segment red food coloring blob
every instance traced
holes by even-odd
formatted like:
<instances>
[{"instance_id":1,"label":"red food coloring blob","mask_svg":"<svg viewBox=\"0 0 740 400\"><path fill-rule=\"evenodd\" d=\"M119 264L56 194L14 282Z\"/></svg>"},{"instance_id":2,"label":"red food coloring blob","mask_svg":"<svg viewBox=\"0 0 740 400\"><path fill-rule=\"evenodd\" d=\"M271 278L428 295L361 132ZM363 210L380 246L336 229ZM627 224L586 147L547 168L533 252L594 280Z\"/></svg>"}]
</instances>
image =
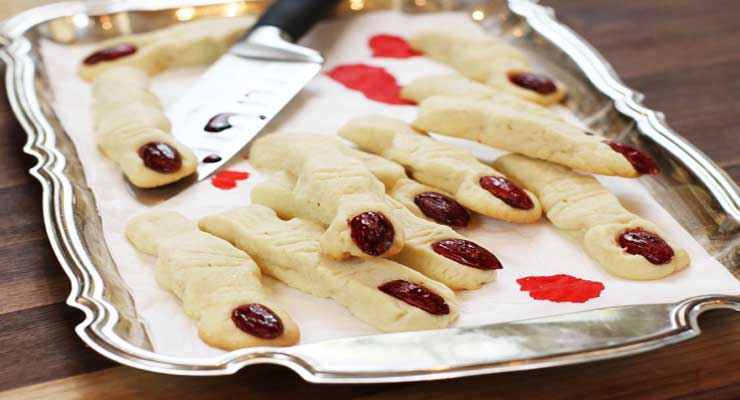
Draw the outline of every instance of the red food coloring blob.
<instances>
[{"instance_id":1,"label":"red food coloring blob","mask_svg":"<svg viewBox=\"0 0 740 400\"><path fill-rule=\"evenodd\" d=\"M392 246L395 235L394 227L388 218L382 213L372 211L368 211L353 217L348 221L351 231L351 238L355 243L363 252L372 256L378 256L386 252Z\"/></svg>"},{"instance_id":2,"label":"red food coloring blob","mask_svg":"<svg viewBox=\"0 0 740 400\"><path fill-rule=\"evenodd\" d=\"M412 49L408 42L403 38L395 35L385 34L378 34L371 37L368 42L368 46L371 48L373 57L398 58L409 58L421 55L421 53Z\"/></svg>"},{"instance_id":3,"label":"red food coloring blob","mask_svg":"<svg viewBox=\"0 0 740 400\"><path fill-rule=\"evenodd\" d=\"M220 132L227 129L232 128L232 126L229 121L229 118L237 114L233 113L219 113L214 116L209 120L204 128L205 131L215 133Z\"/></svg>"},{"instance_id":4,"label":"red food coloring blob","mask_svg":"<svg viewBox=\"0 0 740 400\"><path fill-rule=\"evenodd\" d=\"M86 65L94 65L106 61L111 61L133 54L137 51L137 47L132 44L122 43L106 48L97 51L91 54L82 61Z\"/></svg>"},{"instance_id":5,"label":"red food coloring blob","mask_svg":"<svg viewBox=\"0 0 740 400\"><path fill-rule=\"evenodd\" d=\"M336 67L326 73L331 78L348 88L363 93L366 98L384 103L396 105L413 105L414 103L400 98L401 87L397 83L395 77L381 67L377 67L361 64L350 64Z\"/></svg>"},{"instance_id":6,"label":"red food coloring blob","mask_svg":"<svg viewBox=\"0 0 740 400\"><path fill-rule=\"evenodd\" d=\"M534 204L528 194L508 179L500 176L485 176L480 178L479 183L482 187L493 195L512 207L526 210L534 208Z\"/></svg>"},{"instance_id":7,"label":"red food coloring blob","mask_svg":"<svg viewBox=\"0 0 740 400\"><path fill-rule=\"evenodd\" d=\"M470 217L466 209L455 200L443 194L435 192L426 192L418 194L414 198L414 203L417 205L424 215L440 223L453 226L463 227L468 225Z\"/></svg>"},{"instance_id":8,"label":"red food coloring blob","mask_svg":"<svg viewBox=\"0 0 740 400\"><path fill-rule=\"evenodd\" d=\"M232 322L241 330L249 334L262 339L274 339L280 336L284 331L284 327L282 322L278 315L274 313L271 309L261 304L255 303L243 305L236 308L232 311L231 318Z\"/></svg>"},{"instance_id":9,"label":"red food coloring blob","mask_svg":"<svg viewBox=\"0 0 740 400\"><path fill-rule=\"evenodd\" d=\"M509 74L508 79L514 84L525 89L531 90L543 95L547 95L556 92L557 88L554 82L550 79L542 75L531 73L516 73L512 74Z\"/></svg>"},{"instance_id":10,"label":"red food coloring blob","mask_svg":"<svg viewBox=\"0 0 740 400\"><path fill-rule=\"evenodd\" d=\"M537 300L545 300L560 303L564 302L577 303L583 303L593 298L597 298L605 288L604 283L581 279L565 274L559 274L548 276L531 276L519 279L516 281L520 286L520 290L529 292L530 297Z\"/></svg>"},{"instance_id":11,"label":"red food coloring blob","mask_svg":"<svg viewBox=\"0 0 740 400\"><path fill-rule=\"evenodd\" d=\"M639 255L643 257L653 264L660 265L665 264L670 262L674 255L673 249L658 235L640 228L635 228L624 231L617 239L617 243L629 253L635 255Z\"/></svg>"},{"instance_id":12,"label":"red food coloring blob","mask_svg":"<svg viewBox=\"0 0 740 400\"><path fill-rule=\"evenodd\" d=\"M408 304L423 310L433 315L446 315L450 312L449 307L442 297L425 287L405 280L396 280L385 283L378 287L379 290Z\"/></svg>"},{"instance_id":13,"label":"red food coloring blob","mask_svg":"<svg viewBox=\"0 0 740 400\"><path fill-rule=\"evenodd\" d=\"M645 153L633 147L617 141L609 140L603 141L615 151L623 155L635 169L635 170L641 174L646 174L657 175L661 172L655 160Z\"/></svg>"},{"instance_id":14,"label":"red food coloring blob","mask_svg":"<svg viewBox=\"0 0 740 400\"><path fill-rule=\"evenodd\" d=\"M435 252L447 258L464 265L478 269L485 270L493 270L502 269L502 265L495 255L484 248L470 241L461 239L444 239L432 244L432 247Z\"/></svg>"},{"instance_id":15,"label":"red food coloring blob","mask_svg":"<svg viewBox=\"0 0 740 400\"><path fill-rule=\"evenodd\" d=\"M172 173L176 172L181 168L182 162L181 157L178 151L167 143L161 142L149 142L139 147L137 152L146 167L155 171L162 173Z\"/></svg>"},{"instance_id":16,"label":"red food coloring blob","mask_svg":"<svg viewBox=\"0 0 740 400\"><path fill-rule=\"evenodd\" d=\"M247 172L225 170L217 173L211 178L211 182L214 187L224 190L229 190L235 188L237 185L237 181L242 180L246 180L251 175Z\"/></svg>"}]
</instances>

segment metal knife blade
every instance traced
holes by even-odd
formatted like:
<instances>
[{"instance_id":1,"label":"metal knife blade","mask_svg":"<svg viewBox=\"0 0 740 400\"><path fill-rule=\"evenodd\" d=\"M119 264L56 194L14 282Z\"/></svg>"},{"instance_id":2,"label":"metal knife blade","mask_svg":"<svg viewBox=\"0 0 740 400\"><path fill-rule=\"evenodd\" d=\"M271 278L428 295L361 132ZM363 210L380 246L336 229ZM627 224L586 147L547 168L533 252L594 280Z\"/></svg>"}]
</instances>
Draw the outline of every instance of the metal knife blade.
<instances>
[{"instance_id":1,"label":"metal knife blade","mask_svg":"<svg viewBox=\"0 0 740 400\"><path fill-rule=\"evenodd\" d=\"M323 60L318 52L288 42L280 29L272 26L261 26L253 31L246 40L239 43L213 65L191 90L166 113L172 122L174 137L191 148L200 161L197 171L197 180L206 178L234 156L258 134L320 70ZM211 128L207 127L212 120Z\"/></svg>"}]
</instances>

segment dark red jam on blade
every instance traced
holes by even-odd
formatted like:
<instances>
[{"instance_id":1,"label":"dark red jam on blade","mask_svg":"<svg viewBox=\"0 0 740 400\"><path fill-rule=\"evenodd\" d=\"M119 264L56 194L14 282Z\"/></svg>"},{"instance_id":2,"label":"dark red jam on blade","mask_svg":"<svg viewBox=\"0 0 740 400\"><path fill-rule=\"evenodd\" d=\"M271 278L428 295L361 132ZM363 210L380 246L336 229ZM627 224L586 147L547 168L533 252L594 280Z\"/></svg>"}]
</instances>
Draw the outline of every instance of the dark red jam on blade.
<instances>
[{"instance_id":1,"label":"dark red jam on blade","mask_svg":"<svg viewBox=\"0 0 740 400\"><path fill-rule=\"evenodd\" d=\"M556 92L557 88L554 82L550 79L544 76L532 73L515 73L513 74L509 74L509 80L516 85L526 89L531 90L543 95L551 94Z\"/></svg>"},{"instance_id":2,"label":"dark red jam on blade","mask_svg":"<svg viewBox=\"0 0 740 400\"><path fill-rule=\"evenodd\" d=\"M87 65L94 65L106 61L112 61L132 54L137 51L136 45L123 43L99 50L91 54L84 59L83 63Z\"/></svg>"},{"instance_id":3,"label":"dark red jam on blade","mask_svg":"<svg viewBox=\"0 0 740 400\"><path fill-rule=\"evenodd\" d=\"M645 153L635 148L620 142L609 140L603 141L615 151L621 154L631 163L635 170L642 174L647 174L656 175L660 173L660 170L655 160Z\"/></svg>"},{"instance_id":4,"label":"dark red jam on blade","mask_svg":"<svg viewBox=\"0 0 740 400\"><path fill-rule=\"evenodd\" d=\"M256 303L242 305L233 310L231 316L233 323L241 330L249 334L262 339L273 339L278 337L283 333L284 329L283 324L279 316L266 306Z\"/></svg>"},{"instance_id":5,"label":"dark red jam on blade","mask_svg":"<svg viewBox=\"0 0 740 400\"><path fill-rule=\"evenodd\" d=\"M221 161L222 159L219 155L213 154L212 154L203 158L202 162L207 163L215 163Z\"/></svg>"},{"instance_id":6,"label":"dark red jam on blade","mask_svg":"<svg viewBox=\"0 0 740 400\"><path fill-rule=\"evenodd\" d=\"M423 286L404 280L395 280L385 283L378 287L379 290L404 302L434 315L446 315L450 312L449 307L442 297Z\"/></svg>"},{"instance_id":7,"label":"dark red jam on blade","mask_svg":"<svg viewBox=\"0 0 740 400\"><path fill-rule=\"evenodd\" d=\"M447 258L464 265L483 270L494 270L503 268L500 261L490 252L484 248L470 241L461 239L444 239L432 244L432 247L435 252Z\"/></svg>"},{"instance_id":8,"label":"dark red jam on blade","mask_svg":"<svg viewBox=\"0 0 740 400\"><path fill-rule=\"evenodd\" d=\"M508 179L500 176L485 176L480 178L479 183L482 187L493 195L512 207L526 210L534 208L534 204L528 194L521 189Z\"/></svg>"},{"instance_id":9,"label":"dark red jam on blade","mask_svg":"<svg viewBox=\"0 0 740 400\"><path fill-rule=\"evenodd\" d=\"M228 120L236 114L233 113L219 113L211 118L207 123L203 130L210 132L216 133L231 128L232 126Z\"/></svg>"},{"instance_id":10,"label":"dark red jam on blade","mask_svg":"<svg viewBox=\"0 0 740 400\"><path fill-rule=\"evenodd\" d=\"M640 255L652 263L658 265L669 263L674 255L673 249L661 238L658 235L640 228L628 229L620 235L617 240L618 244L629 253L635 255Z\"/></svg>"},{"instance_id":11,"label":"dark red jam on blade","mask_svg":"<svg viewBox=\"0 0 740 400\"><path fill-rule=\"evenodd\" d=\"M414 203L417 205L424 215L440 223L455 226L463 227L468 225L470 217L466 209L455 200L443 194L435 192L426 192L418 194L414 198Z\"/></svg>"},{"instance_id":12,"label":"dark red jam on blade","mask_svg":"<svg viewBox=\"0 0 740 400\"><path fill-rule=\"evenodd\" d=\"M159 142L150 142L139 147L138 154L143 161L144 165L148 168L161 173L172 173L176 172L181 168L182 162L181 157L178 151L167 143Z\"/></svg>"},{"instance_id":13,"label":"dark red jam on blade","mask_svg":"<svg viewBox=\"0 0 740 400\"><path fill-rule=\"evenodd\" d=\"M388 250L393 244L395 233L393 225L387 217L383 214L378 212L369 211L358 215L349 220L348 223L351 229L351 237L355 243L363 252L372 256L379 256Z\"/></svg>"}]
</instances>

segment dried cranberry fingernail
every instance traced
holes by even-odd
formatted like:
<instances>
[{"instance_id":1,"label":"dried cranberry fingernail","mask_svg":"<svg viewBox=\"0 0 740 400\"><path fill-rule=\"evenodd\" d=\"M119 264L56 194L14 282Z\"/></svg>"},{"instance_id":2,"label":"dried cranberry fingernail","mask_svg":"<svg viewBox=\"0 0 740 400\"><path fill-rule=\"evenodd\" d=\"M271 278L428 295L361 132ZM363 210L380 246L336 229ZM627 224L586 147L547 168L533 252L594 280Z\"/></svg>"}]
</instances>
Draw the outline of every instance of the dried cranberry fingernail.
<instances>
[{"instance_id":1,"label":"dried cranberry fingernail","mask_svg":"<svg viewBox=\"0 0 740 400\"><path fill-rule=\"evenodd\" d=\"M621 154L630 162L638 173L656 175L660 173L660 170L655 160L645 153L633 147L617 141L611 140L607 140L603 141L615 151Z\"/></svg>"},{"instance_id":2,"label":"dried cranberry fingernail","mask_svg":"<svg viewBox=\"0 0 740 400\"><path fill-rule=\"evenodd\" d=\"M372 211L368 211L354 217L348 221L351 231L351 237L357 246L365 253L372 256L378 256L386 252L392 246L395 235L394 227L388 218L382 213Z\"/></svg>"},{"instance_id":3,"label":"dried cranberry fingernail","mask_svg":"<svg viewBox=\"0 0 740 400\"><path fill-rule=\"evenodd\" d=\"M509 180L501 176L485 176L480 178L479 183L482 187L493 195L512 207L526 210L534 208L534 204L528 194Z\"/></svg>"},{"instance_id":4,"label":"dried cranberry fingernail","mask_svg":"<svg viewBox=\"0 0 740 400\"><path fill-rule=\"evenodd\" d=\"M628 229L620 235L617 240L618 244L629 253L635 255L639 255L643 257L653 264L660 265L665 264L670 262L674 255L673 249L658 235L640 228Z\"/></svg>"},{"instance_id":5,"label":"dried cranberry fingernail","mask_svg":"<svg viewBox=\"0 0 740 400\"><path fill-rule=\"evenodd\" d=\"M556 92L557 88L554 82L550 79L542 75L531 73L513 73L508 76L509 80L516 85L523 88L534 91L540 94L545 95Z\"/></svg>"},{"instance_id":6,"label":"dried cranberry fingernail","mask_svg":"<svg viewBox=\"0 0 740 400\"><path fill-rule=\"evenodd\" d=\"M424 215L440 223L453 226L464 227L468 225L470 217L466 209L455 200L443 194L435 192L425 192L419 194L414 197L414 203L417 205Z\"/></svg>"},{"instance_id":7,"label":"dried cranberry fingernail","mask_svg":"<svg viewBox=\"0 0 740 400\"><path fill-rule=\"evenodd\" d=\"M137 51L137 47L132 44L122 43L106 48L97 51L91 54L82 61L86 65L94 65L106 61L112 61L132 54Z\"/></svg>"},{"instance_id":8,"label":"dried cranberry fingernail","mask_svg":"<svg viewBox=\"0 0 740 400\"><path fill-rule=\"evenodd\" d=\"M432 247L435 252L447 258L464 265L483 270L494 270L501 269L502 265L495 255L484 248L470 241L461 239L444 239L432 244Z\"/></svg>"},{"instance_id":9,"label":"dried cranberry fingernail","mask_svg":"<svg viewBox=\"0 0 740 400\"><path fill-rule=\"evenodd\" d=\"M236 308L232 311L231 318L232 322L241 330L249 334L262 339L273 339L279 337L284 332L284 327L282 322L278 315L274 313L271 309L261 304L255 303L243 305Z\"/></svg>"},{"instance_id":10,"label":"dried cranberry fingernail","mask_svg":"<svg viewBox=\"0 0 740 400\"><path fill-rule=\"evenodd\" d=\"M155 171L162 173L172 173L176 172L181 168L182 162L181 157L178 151L167 143L161 142L150 142L140 146L137 152L146 167Z\"/></svg>"},{"instance_id":11,"label":"dried cranberry fingernail","mask_svg":"<svg viewBox=\"0 0 740 400\"><path fill-rule=\"evenodd\" d=\"M442 297L425 287L405 280L394 280L386 283L378 287L379 290L404 302L434 315L446 315L450 312L449 307Z\"/></svg>"}]
</instances>

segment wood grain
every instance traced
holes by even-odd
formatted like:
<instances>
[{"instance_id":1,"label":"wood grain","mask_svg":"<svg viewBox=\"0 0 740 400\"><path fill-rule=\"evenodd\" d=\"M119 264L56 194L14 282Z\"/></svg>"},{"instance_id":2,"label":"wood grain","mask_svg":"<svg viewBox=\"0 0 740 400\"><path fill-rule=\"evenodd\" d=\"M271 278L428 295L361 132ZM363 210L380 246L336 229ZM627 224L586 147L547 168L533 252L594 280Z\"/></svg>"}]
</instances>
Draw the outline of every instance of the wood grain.
<instances>
[{"instance_id":1,"label":"wood grain","mask_svg":"<svg viewBox=\"0 0 740 400\"><path fill-rule=\"evenodd\" d=\"M20 151L26 137L11 114L4 96L0 96L0 269L0 399L76 399L153 398L205 399L240 397L244 398L403 399L569 399L574 398L607 399L740 399L740 313L715 312L701 318L704 333L698 338L672 347L622 359L543 370L503 374L447 381L394 385L332 386L307 384L285 368L258 365L231 377L191 378L158 375L115 365L84 346L72 330L83 316L63 303L70 288L47 243L42 223L39 185L26 173L34 161ZM666 112L670 125L725 168L737 182L740 175L740 0L659 0L596 2L588 0L541 0L556 9L559 18L592 43L609 60L626 83L645 94L647 106ZM0 0L0 18L48 0Z\"/></svg>"}]
</instances>

